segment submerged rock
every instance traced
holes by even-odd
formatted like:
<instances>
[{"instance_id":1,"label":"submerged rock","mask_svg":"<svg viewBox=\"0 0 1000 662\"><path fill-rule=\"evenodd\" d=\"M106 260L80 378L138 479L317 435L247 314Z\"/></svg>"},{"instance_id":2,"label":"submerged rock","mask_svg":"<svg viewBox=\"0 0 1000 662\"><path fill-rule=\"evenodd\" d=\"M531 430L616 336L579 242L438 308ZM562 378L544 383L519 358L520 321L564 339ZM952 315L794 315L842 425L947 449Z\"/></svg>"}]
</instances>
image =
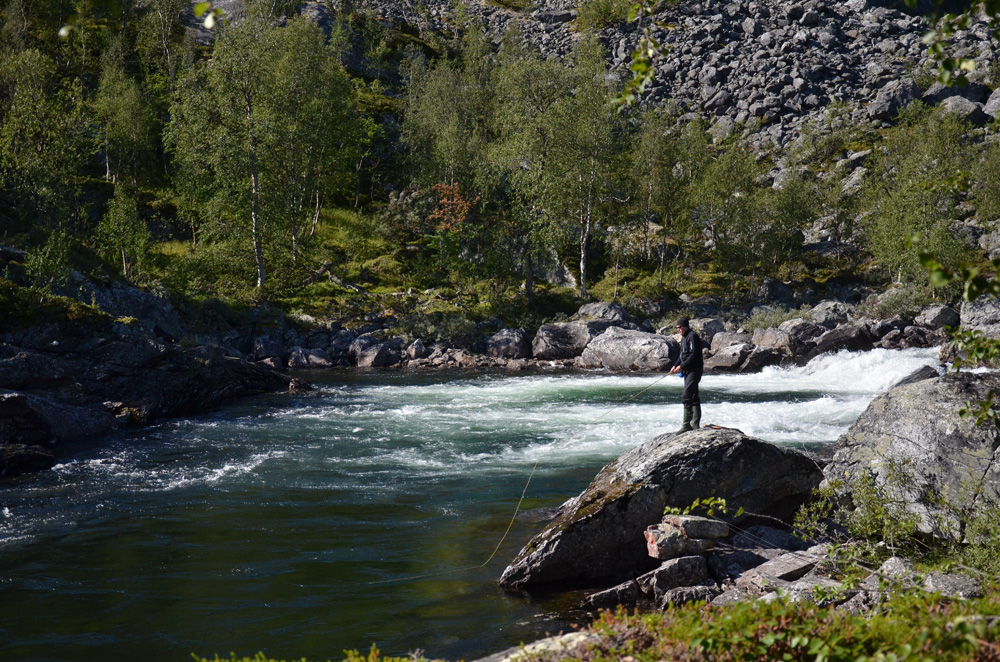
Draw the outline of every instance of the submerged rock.
<instances>
[{"instance_id":1,"label":"submerged rock","mask_svg":"<svg viewBox=\"0 0 1000 662\"><path fill-rule=\"evenodd\" d=\"M510 590L555 583L584 583L635 577L655 567L659 563L648 556L643 534L647 527L660 523L665 506L685 507L706 496L725 498L730 509L744 508L746 512L784 519L789 518L808 498L823 476L819 464L809 455L749 437L734 429L704 429L681 434L665 434L634 448L604 467L585 491L565 504L559 516L528 543L504 572L499 583Z\"/></svg>"}]
</instances>

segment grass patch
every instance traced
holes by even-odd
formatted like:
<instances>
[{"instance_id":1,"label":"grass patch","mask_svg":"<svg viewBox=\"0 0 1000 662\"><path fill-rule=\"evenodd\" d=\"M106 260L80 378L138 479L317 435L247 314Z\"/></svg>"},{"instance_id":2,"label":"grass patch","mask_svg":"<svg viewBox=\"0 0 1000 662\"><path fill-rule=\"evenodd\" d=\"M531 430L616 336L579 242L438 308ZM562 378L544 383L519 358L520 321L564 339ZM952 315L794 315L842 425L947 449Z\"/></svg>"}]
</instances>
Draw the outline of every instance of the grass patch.
<instances>
[{"instance_id":1,"label":"grass patch","mask_svg":"<svg viewBox=\"0 0 1000 662\"><path fill-rule=\"evenodd\" d=\"M69 324L77 328L87 328L94 329L102 327L111 321L111 317L95 306L88 305L65 297L53 295L33 287L24 287L0 277L0 310L4 311L0 318L0 332L20 331L39 324Z\"/></svg>"}]
</instances>

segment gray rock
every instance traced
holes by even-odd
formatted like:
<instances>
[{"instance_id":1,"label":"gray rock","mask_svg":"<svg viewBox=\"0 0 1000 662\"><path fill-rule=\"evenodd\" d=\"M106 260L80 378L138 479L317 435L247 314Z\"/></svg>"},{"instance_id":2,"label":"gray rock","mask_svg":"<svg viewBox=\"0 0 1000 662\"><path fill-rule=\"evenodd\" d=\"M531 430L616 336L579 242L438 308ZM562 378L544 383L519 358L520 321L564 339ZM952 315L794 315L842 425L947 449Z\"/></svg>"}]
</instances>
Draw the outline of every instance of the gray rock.
<instances>
[{"instance_id":1,"label":"gray rock","mask_svg":"<svg viewBox=\"0 0 1000 662\"><path fill-rule=\"evenodd\" d=\"M612 608L620 605L630 607L635 606L642 594L640 587L636 580L630 580L617 586L590 595L586 598L585 602L588 606L598 608Z\"/></svg>"},{"instance_id":2,"label":"gray rock","mask_svg":"<svg viewBox=\"0 0 1000 662\"><path fill-rule=\"evenodd\" d=\"M998 89L993 91L983 107L983 112L991 117L996 118L1000 112L1000 89Z\"/></svg>"},{"instance_id":3,"label":"gray rock","mask_svg":"<svg viewBox=\"0 0 1000 662\"><path fill-rule=\"evenodd\" d=\"M963 302L960 310L961 328L965 330L973 330L981 332L986 338L1000 338L1000 300L989 295L983 295L971 302Z\"/></svg>"},{"instance_id":4,"label":"gray rock","mask_svg":"<svg viewBox=\"0 0 1000 662\"><path fill-rule=\"evenodd\" d=\"M736 586L746 591L760 595L766 594L775 586L783 586L785 582L790 582L800 579L826 558L827 547L823 545L817 545L806 550L787 553L770 560L746 572L736 580Z\"/></svg>"},{"instance_id":5,"label":"gray rock","mask_svg":"<svg viewBox=\"0 0 1000 662\"><path fill-rule=\"evenodd\" d=\"M638 321L633 316L629 314L620 306L614 303L604 302L594 302L583 305L572 318L573 321L606 320L617 323L619 325L635 329L638 325Z\"/></svg>"},{"instance_id":6,"label":"gray rock","mask_svg":"<svg viewBox=\"0 0 1000 662\"><path fill-rule=\"evenodd\" d=\"M690 515L665 515L663 523L674 527L681 531L687 538L708 539L719 539L727 537L731 531L728 523L719 519Z\"/></svg>"},{"instance_id":7,"label":"gray rock","mask_svg":"<svg viewBox=\"0 0 1000 662\"><path fill-rule=\"evenodd\" d=\"M690 326L699 336L706 346L711 346L716 334L725 331L725 324L720 320L712 318L699 318L701 317L690 320Z\"/></svg>"},{"instance_id":8,"label":"gray rock","mask_svg":"<svg viewBox=\"0 0 1000 662\"><path fill-rule=\"evenodd\" d=\"M269 358L275 358L283 360L287 359L288 355L288 351L280 340L275 339L271 336L259 336L253 339L251 352L248 358L251 360L261 360Z\"/></svg>"},{"instance_id":9,"label":"gray rock","mask_svg":"<svg viewBox=\"0 0 1000 662\"><path fill-rule=\"evenodd\" d=\"M923 586L925 590L938 593L946 597L964 599L974 599L983 597L983 590L978 581L966 575L938 573L931 573L925 577Z\"/></svg>"},{"instance_id":10,"label":"gray rock","mask_svg":"<svg viewBox=\"0 0 1000 662\"><path fill-rule=\"evenodd\" d=\"M891 81L879 90L874 101L868 106L867 113L870 119L889 121L894 120L900 111L908 106L919 97L920 93L912 79L907 78L900 80Z\"/></svg>"},{"instance_id":11,"label":"gray rock","mask_svg":"<svg viewBox=\"0 0 1000 662\"><path fill-rule=\"evenodd\" d=\"M866 351L873 348L873 341L861 327L849 323L838 326L815 339L815 346L807 357L812 358L821 354L843 350L854 351Z\"/></svg>"},{"instance_id":12,"label":"gray rock","mask_svg":"<svg viewBox=\"0 0 1000 662\"><path fill-rule=\"evenodd\" d=\"M633 370L656 371L668 370L675 363L680 351L679 343L672 337L615 327L611 327L588 343L580 358L580 366L586 368L606 368L612 370Z\"/></svg>"},{"instance_id":13,"label":"gray rock","mask_svg":"<svg viewBox=\"0 0 1000 662\"><path fill-rule=\"evenodd\" d=\"M744 528L732 538L732 546L737 548L750 549L781 549L787 551L800 551L810 546L801 539L786 531L769 526L761 525L753 525Z\"/></svg>"},{"instance_id":14,"label":"gray rock","mask_svg":"<svg viewBox=\"0 0 1000 662\"><path fill-rule=\"evenodd\" d=\"M300 347L293 347L288 356L288 361L287 365L290 370L299 370L325 368L330 367L331 363L330 357L325 351L318 349L311 349Z\"/></svg>"},{"instance_id":15,"label":"gray rock","mask_svg":"<svg viewBox=\"0 0 1000 662\"><path fill-rule=\"evenodd\" d=\"M542 360L550 360L571 359L580 356L593 338L607 330L614 323L609 320L597 319L595 320L548 324L543 324L539 329L532 343L532 353L535 359Z\"/></svg>"},{"instance_id":16,"label":"gray rock","mask_svg":"<svg viewBox=\"0 0 1000 662\"><path fill-rule=\"evenodd\" d=\"M426 358L430 355L431 351L424 344L421 338L416 338L404 349L404 356L409 360L418 360Z\"/></svg>"},{"instance_id":17,"label":"gray rock","mask_svg":"<svg viewBox=\"0 0 1000 662\"><path fill-rule=\"evenodd\" d=\"M715 583L707 583L694 586L685 586L679 587L666 591L657 602L659 609L664 610L671 606L678 606L691 603L700 602L708 603L715 599L722 591Z\"/></svg>"},{"instance_id":18,"label":"gray rock","mask_svg":"<svg viewBox=\"0 0 1000 662\"><path fill-rule=\"evenodd\" d=\"M366 333L358 336L351 342L349 349L349 353L356 364L359 356L366 350L376 345L379 341L375 335Z\"/></svg>"},{"instance_id":19,"label":"gray rock","mask_svg":"<svg viewBox=\"0 0 1000 662\"><path fill-rule=\"evenodd\" d=\"M777 349L756 347L752 351L738 371L741 373L755 373L760 371L769 366L780 365L783 361L787 359L786 355Z\"/></svg>"},{"instance_id":20,"label":"gray rock","mask_svg":"<svg viewBox=\"0 0 1000 662\"><path fill-rule=\"evenodd\" d=\"M961 319L959 313L952 308L942 304L937 304L925 308L914 320L915 324L935 330L940 329L946 326L957 326Z\"/></svg>"},{"instance_id":21,"label":"gray rock","mask_svg":"<svg viewBox=\"0 0 1000 662\"><path fill-rule=\"evenodd\" d=\"M955 115L962 120L968 122L974 126L982 127L994 119L984 112L982 104L973 102L961 96L956 95L947 98L941 102L940 107L943 112Z\"/></svg>"},{"instance_id":22,"label":"gray rock","mask_svg":"<svg viewBox=\"0 0 1000 662\"><path fill-rule=\"evenodd\" d=\"M788 333L794 342L797 352L800 353L812 344L828 330L825 327L802 318L796 318L782 322L778 327L778 330Z\"/></svg>"},{"instance_id":23,"label":"gray rock","mask_svg":"<svg viewBox=\"0 0 1000 662\"><path fill-rule=\"evenodd\" d=\"M512 359L519 359L530 358L532 343L529 335L521 329L512 329L506 328L500 330L487 341L487 354L495 358Z\"/></svg>"},{"instance_id":24,"label":"gray rock","mask_svg":"<svg viewBox=\"0 0 1000 662\"><path fill-rule=\"evenodd\" d=\"M755 298L768 304L782 304L789 305L794 303L794 295L791 289L786 285L777 279L769 277L765 277L760 285L755 289L754 294Z\"/></svg>"},{"instance_id":25,"label":"gray rock","mask_svg":"<svg viewBox=\"0 0 1000 662\"><path fill-rule=\"evenodd\" d=\"M711 343L711 352L717 352L723 349L734 345L747 344L751 343L752 338L751 334L736 332L728 332L725 331L714 334Z\"/></svg>"},{"instance_id":26,"label":"gray rock","mask_svg":"<svg viewBox=\"0 0 1000 662\"><path fill-rule=\"evenodd\" d=\"M1000 444L1000 430L993 426L977 426L972 418L961 418L958 413L966 402L984 400L992 390L1000 389L1000 375L961 373L899 386L876 398L848 431L837 441L834 456L824 471L826 484L836 487L842 500L849 504L862 479L872 480L875 486L894 506L896 519L911 518L919 531L947 538L959 537L963 520L983 504L1000 503L1000 465L997 461Z\"/></svg>"},{"instance_id":27,"label":"gray rock","mask_svg":"<svg viewBox=\"0 0 1000 662\"><path fill-rule=\"evenodd\" d=\"M627 452L601 470L589 487L569 504L555 521L530 541L503 573L499 583L506 588L521 588L565 581L592 581L623 576L635 576L649 568L651 561L644 544L643 532L649 526L660 522L665 506L688 507L696 498L711 495L726 499L729 507L788 519L810 495L822 476L819 467L808 455L747 437L737 430L702 430L679 434L662 435Z\"/></svg>"},{"instance_id":28,"label":"gray rock","mask_svg":"<svg viewBox=\"0 0 1000 662\"><path fill-rule=\"evenodd\" d=\"M723 582L734 580L746 572L780 555L784 551L755 549L718 549L708 553L707 560L709 571L716 581Z\"/></svg>"},{"instance_id":29,"label":"gray rock","mask_svg":"<svg viewBox=\"0 0 1000 662\"><path fill-rule=\"evenodd\" d=\"M798 340L786 331L773 327L763 329L756 329L753 335L752 342L758 350L772 350L786 358L791 358L797 356L800 352L802 347Z\"/></svg>"},{"instance_id":30,"label":"gray rock","mask_svg":"<svg viewBox=\"0 0 1000 662\"><path fill-rule=\"evenodd\" d=\"M666 561L655 569L637 578L637 583L645 596L658 599L667 591L680 587L697 585L710 579L707 563L705 557L700 555L691 555Z\"/></svg>"},{"instance_id":31,"label":"gray rock","mask_svg":"<svg viewBox=\"0 0 1000 662\"><path fill-rule=\"evenodd\" d=\"M704 368L706 372L734 372L738 371L745 365L748 358L753 350L752 345L748 343L740 343L742 344L729 345L714 352L712 356L704 361Z\"/></svg>"},{"instance_id":32,"label":"gray rock","mask_svg":"<svg viewBox=\"0 0 1000 662\"><path fill-rule=\"evenodd\" d=\"M931 366L923 366L902 379L893 386L901 386L914 383L928 379L933 379L943 375L940 371Z\"/></svg>"}]
</instances>

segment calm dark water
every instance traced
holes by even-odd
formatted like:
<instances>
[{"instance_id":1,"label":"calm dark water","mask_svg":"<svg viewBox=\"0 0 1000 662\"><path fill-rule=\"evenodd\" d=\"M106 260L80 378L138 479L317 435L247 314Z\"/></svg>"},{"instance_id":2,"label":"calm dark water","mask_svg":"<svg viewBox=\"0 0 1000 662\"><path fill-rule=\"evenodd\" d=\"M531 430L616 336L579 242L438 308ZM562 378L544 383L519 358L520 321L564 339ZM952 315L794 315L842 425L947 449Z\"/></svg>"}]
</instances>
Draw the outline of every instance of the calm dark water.
<instances>
[{"instance_id":1,"label":"calm dark water","mask_svg":"<svg viewBox=\"0 0 1000 662\"><path fill-rule=\"evenodd\" d=\"M538 465L522 508L556 505L582 490L600 467L628 448L679 425L680 378L665 377L637 398L616 407L660 377L593 374L515 376L322 373L307 376L320 387L311 394L270 396L244 402L208 417L170 422L138 433L73 447L53 471L0 484L0 659L82 661L117 659L173 660L263 652L277 659L341 659L345 649L366 649L375 643L386 653L401 655L420 648L429 656L469 660L561 630L588 616L576 608L580 595L530 598L503 594L494 583L506 564L541 524L520 518L492 560L482 568L504 533L532 467ZM936 363L934 351L837 354L800 369L734 377L707 377L703 383L705 422L737 427L754 436L788 444L813 446L833 441L861 412L873 396L919 366Z\"/></svg>"}]
</instances>

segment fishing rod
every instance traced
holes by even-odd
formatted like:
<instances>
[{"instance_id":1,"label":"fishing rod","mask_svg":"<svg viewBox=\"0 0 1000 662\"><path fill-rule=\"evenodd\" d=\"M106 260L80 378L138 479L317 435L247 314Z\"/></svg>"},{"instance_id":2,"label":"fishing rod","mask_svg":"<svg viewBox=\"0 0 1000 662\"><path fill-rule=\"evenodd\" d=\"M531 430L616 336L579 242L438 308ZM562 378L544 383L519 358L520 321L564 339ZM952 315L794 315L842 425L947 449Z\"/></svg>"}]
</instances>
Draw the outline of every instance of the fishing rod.
<instances>
[{"instance_id":1,"label":"fishing rod","mask_svg":"<svg viewBox=\"0 0 1000 662\"><path fill-rule=\"evenodd\" d=\"M533 465L509 522L502 536L487 559L481 564L431 573L368 582L369 585L380 585L439 577L467 571L481 569L487 566L493 559L506 539L513 526L525 498L533 477L541 460L536 460ZM612 412L637 398L667 377L673 373L666 372L642 389L603 412L595 418L587 422L587 426L593 425Z\"/></svg>"}]
</instances>

